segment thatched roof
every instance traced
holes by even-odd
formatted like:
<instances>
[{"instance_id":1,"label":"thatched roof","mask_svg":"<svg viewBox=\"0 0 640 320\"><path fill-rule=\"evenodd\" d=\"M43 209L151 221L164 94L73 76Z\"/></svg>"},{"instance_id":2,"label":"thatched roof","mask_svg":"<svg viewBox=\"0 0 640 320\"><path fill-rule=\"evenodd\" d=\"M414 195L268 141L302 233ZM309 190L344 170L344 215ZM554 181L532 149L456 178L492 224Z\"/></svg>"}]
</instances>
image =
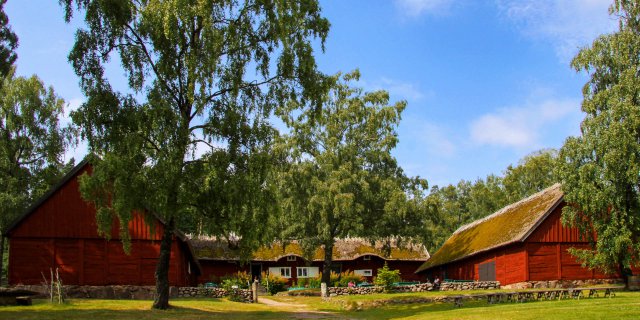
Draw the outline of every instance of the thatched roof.
<instances>
[{"instance_id":1,"label":"thatched roof","mask_svg":"<svg viewBox=\"0 0 640 320\"><path fill-rule=\"evenodd\" d=\"M397 246L392 241L390 253L387 257L383 246L383 242L377 241L372 245L369 241L358 238L349 238L345 239L336 239L335 245L333 251L333 261L352 260L364 255L375 255L390 260L423 261L429 259L429 254L423 245L408 244L405 246ZM216 239L203 240L195 239L190 240L196 255L200 260L240 260L240 253L238 250L231 249L227 241ZM303 251L301 247L297 242L293 241L283 246L282 243L276 242L269 246L262 247L255 251L252 256L252 260L257 261L276 261L286 256L294 255L303 257ZM313 255L313 261L322 261L324 254L324 248L318 248Z\"/></svg>"},{"instance_id":2,"label":"thatched roof","mask_svg":"<svg viewBox=\"0 0 640 320\"><path fill-rule=\"evenodd\" d=\"M559 183L548 188L527 198L503 208L495 213L459 228L453 234L434 255L421 266L416 272L420 272L438 266L463 259L471 256L526 239L562 201L563 195Z\"/></svg>"}]
</instances>

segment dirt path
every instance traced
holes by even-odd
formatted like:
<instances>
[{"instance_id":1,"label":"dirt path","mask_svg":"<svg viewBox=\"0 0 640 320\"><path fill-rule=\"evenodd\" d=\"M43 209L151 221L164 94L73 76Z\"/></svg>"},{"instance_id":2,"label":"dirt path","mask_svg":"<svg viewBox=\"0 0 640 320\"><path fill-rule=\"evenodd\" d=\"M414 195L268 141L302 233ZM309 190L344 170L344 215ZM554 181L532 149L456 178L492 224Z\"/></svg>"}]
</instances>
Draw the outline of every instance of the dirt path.
<instances>
[{"instance_id":1,"label":"dirt path","mask_svg":"<svg viewBox=\"0 0 640 320\"><path fill-rule=\"evenodd\" d=\"M333 313L325 311L310 310L307 305L303 304L298 304L281 302L262 297L259 297L258 302L267 305L277 307L282 307L291 312L292 314L291 319L341 319L340 317Z\"/></svg>"}]
</instances>

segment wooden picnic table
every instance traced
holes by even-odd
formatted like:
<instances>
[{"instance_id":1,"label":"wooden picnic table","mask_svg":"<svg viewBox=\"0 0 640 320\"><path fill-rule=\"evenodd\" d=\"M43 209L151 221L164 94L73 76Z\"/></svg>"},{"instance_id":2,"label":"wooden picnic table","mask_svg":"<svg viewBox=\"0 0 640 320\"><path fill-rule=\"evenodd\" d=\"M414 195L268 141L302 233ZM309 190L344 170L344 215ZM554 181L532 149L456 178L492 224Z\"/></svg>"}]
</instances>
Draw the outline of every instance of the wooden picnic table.
<instances>
[{"instance_id":1,"label":"wooden picnic table","mask_svg":"<svg viewBox=\"0 0 640 320\"><path fill-rule=\"evenodd\" d=\"M449 296L448 299L453 302L455 307L462 307L463 299L486 299L488 304L493 304L503 302L520 302L520 303L537 300L556 300L572 298L577 299L584 297L584 291L589 291L588 298L599 297L599 291L604 291L604 297L611 297L615 296L615 291L625 288L618 286L609 286L607 287L593 287L571 288L554 288L529 290L506 292L494 292L477 294L463 295L457 295Z\"/></svg>"}]
</instances>

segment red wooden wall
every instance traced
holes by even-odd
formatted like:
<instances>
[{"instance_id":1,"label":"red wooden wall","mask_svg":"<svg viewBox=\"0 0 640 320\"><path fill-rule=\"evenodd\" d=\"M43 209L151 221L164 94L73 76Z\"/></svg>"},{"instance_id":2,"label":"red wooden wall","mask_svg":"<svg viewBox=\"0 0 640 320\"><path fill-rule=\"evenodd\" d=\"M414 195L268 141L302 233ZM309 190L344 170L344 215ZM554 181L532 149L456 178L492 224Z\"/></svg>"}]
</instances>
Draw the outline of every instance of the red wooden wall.
<instances>
[{"instance_id":1,"label":"red wooden wall","mask_svg":"<svg viewBox=\"0 0 640 320\"><path fill-rule=\"evenodd\" d=\"M563 205L556 208L531 234L524 242L518 242L439 267L434 268L425 274L431 278L438 276L442 278L466 280L479 280L479 264L495 261L496 265L496 279L503 285L527 281L575 280L621 278L618 274L608 275L582 267L580 263L569 252L569 248L587 248L588 244L576 228L564 227L561 222L561 212ZM640 270L633 268L634 274Z\"/></svg>"},{"instance_id":2,"label":"red wooden wall","mask_svg":"<svg viewBox=\"0 0 640 320\"><path fill-rule=\"evenodd\" d=\"M58 268L64 284L95 285L114 285L119 284L142 285L153 285L155 270L163 228L157 219L153 229L146 224L143 214L135 214L129 224L132 243L130 255L125 254L119 236L117 223L114 224L111 242L98 235L94 208L81 199L78 189L77 177L85 172L90 172L90 166L86 165L9 232L9 283L14 284L40 284L43 280L41 272L48 277L50 268ZM178 239L174 239L170 264L170 284L175 285L186 285L194 281L195 266L191 266L184 245L180 244Z\"/></svg>"}]
</instances>

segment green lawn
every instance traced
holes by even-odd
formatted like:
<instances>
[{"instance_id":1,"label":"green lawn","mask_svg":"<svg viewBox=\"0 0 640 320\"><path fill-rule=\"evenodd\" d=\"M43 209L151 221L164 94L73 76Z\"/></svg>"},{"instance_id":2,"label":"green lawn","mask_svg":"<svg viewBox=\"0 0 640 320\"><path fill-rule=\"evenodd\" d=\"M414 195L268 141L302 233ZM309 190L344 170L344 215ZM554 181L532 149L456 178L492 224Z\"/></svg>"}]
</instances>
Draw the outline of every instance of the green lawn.
<instances>
[{"instance_id":1,"label":"green lawn","mask_svg":"<svg viewBox=\"0 0 640 320\"><path fill-rule=\"evenodd\" d=\"M74 299L64 305L53 305L41 300L36 300L33 307L0 307L0 319L89 319L93 320L108 319L263 319L503 319L640 319L640 292L619 292L615 298L605 298L517 303L506 303L489 305L484 301L465 301L463 308L455 308L452 303L392 304L387 301L418 297L443 295L437 293L398 294L384 294L365 296L338 297L325 301L317 297L268 297L283 305L271 306L260 304L246 304L217 299L198 299L172 300L173 309L166 311L150 310L151 301L111 300L94 300Z\"/></svg>"}]
</instances>

